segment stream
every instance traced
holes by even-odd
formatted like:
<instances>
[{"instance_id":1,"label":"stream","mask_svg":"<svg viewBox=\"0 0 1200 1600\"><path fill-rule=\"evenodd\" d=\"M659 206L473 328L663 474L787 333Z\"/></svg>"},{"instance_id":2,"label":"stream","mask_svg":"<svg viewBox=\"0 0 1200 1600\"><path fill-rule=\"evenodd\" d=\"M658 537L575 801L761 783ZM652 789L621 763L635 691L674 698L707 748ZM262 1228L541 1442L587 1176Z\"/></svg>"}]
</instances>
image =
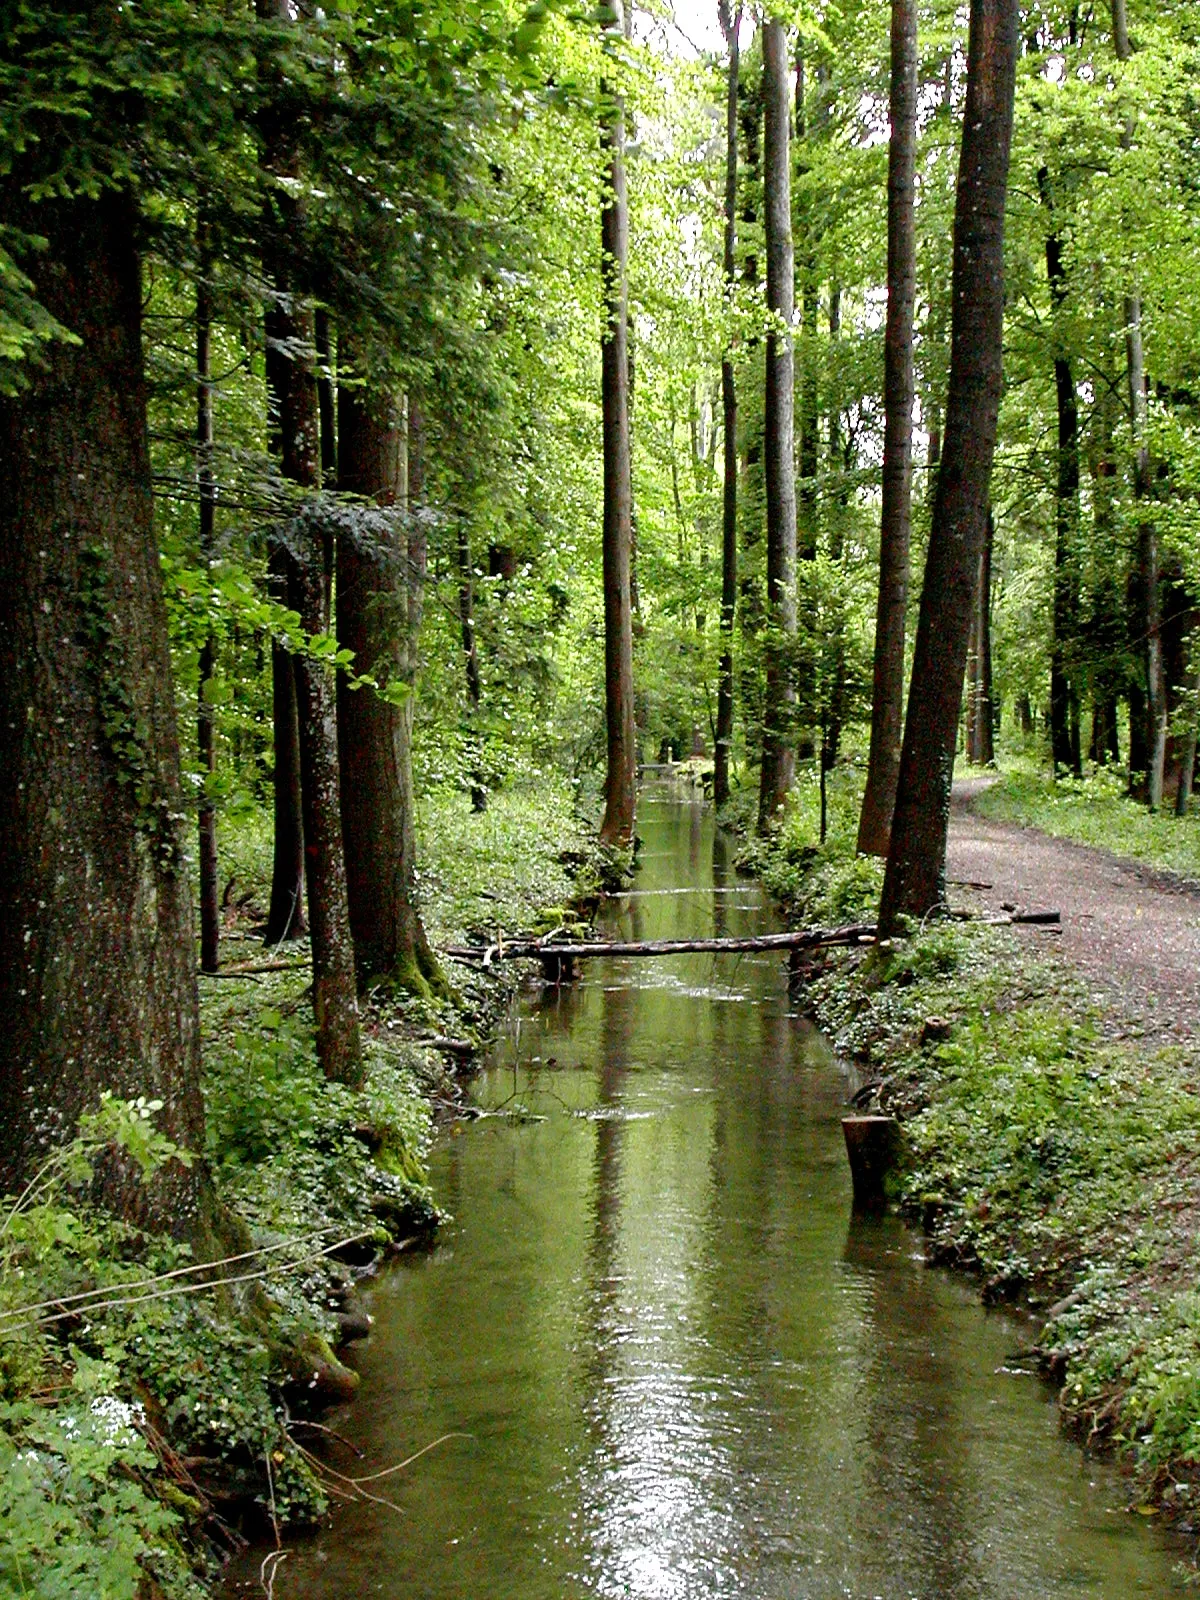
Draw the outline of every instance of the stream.
<instances>
[{"instance_id":1,"label":"stream","mask_svg":"<svg viewBox=\"0 0 1200 1600\"><path fill-rule=\"evenodd\" d=\"M892 1218L854 1215L840 1126L849 1081L817 1031L789 1010L785 958L773 954L586 962L578 985L529 992L472 1091L480 1107L525 1114L460 1124L440 1136L430 1164L435 1195L451 1216L431 1253L388 1272L372 1293L375 1332L355 1353L364 1378L360 1401L327 1421L363 1449L362 1462L331 1445L329 1459L342 1472L376 1472L446 1435L453 1435L372 1489L395 1504L343 1507L317 1536L291 1543L275 1578L275 1600L583 1600L835 1600L1044 1600L1183 1595L1178 1550L1154 1527L1127 1512L1124 1480L1061 1437L1052 1392L1016 1354L1035 1337L1028 1321L979 1307L976 1285L923 1265L920 1238ZM729 844L700 800L664 787L642 795L638 822L644 845L635 891L601 916L601 933L632 939L765 932L774 925L760 888L734 875ZM227 1592L257 1592L257 1557Z\"/></svg>"}]
</instances>

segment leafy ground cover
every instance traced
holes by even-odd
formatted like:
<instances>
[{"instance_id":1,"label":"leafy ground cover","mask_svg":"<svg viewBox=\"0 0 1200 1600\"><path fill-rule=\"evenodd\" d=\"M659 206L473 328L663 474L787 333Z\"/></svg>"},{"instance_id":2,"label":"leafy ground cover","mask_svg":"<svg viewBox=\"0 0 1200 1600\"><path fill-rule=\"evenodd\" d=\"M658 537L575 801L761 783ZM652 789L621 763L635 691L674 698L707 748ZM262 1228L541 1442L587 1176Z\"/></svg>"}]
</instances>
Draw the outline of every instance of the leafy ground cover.
<instances>
[{"instance_id":1,"label":"leafy ground cover","mask_svg":"<svg viewBox=\"0 0 1200 1600\"><path fill-rule=\"evenodd\" d=\"M995 782L974 795L971 806L982 817L1034 827L1053 836L1067 838L1192 879L1200 879L1200 813L1178 819L1170 810L1155 815L1127 796L1123 778L1116 770L1100 768L1081 779L1054 778L1023 761L1003 770Z\"/></svg>"},{"instance_id":2,"label":"leafy ground cover","mask_svg":"<svg viewBox=\"0 0 1200 1600\"><path fill-rule=\"evenodd\" d=\"M202 994L208 1163L229 1218L232 1260L214 1274L172 1241L119 1224L89 1203L93 1167L120 1151L148 1177L178 1153L154 1132L154 1106L105 1101L24 1197L9 1197L0 1212L0 1599L197 1600L242 1528L311 1521L354 1485L328 1477L313 1452L313 1412L350 1392L357 1380L336 1353L365 1324L354 1286L363 1274L431 1231L438 1215L423 1172L436 1103L454 1099L456 1084L430 1036L484 1037L506 995L452 966L450 1000L410 999L368 1009L368 1079L359 1091L325 1081L316 1066L304 946L266 953L254 931L269 885L270 840L260 821L250 818L224 830L225 963L257 969L203 981ZM588 879L591 857L570 785L552 781L498 793L482 817L457 793L435 796L422 807L424 886L430 933L440 943L500 925L512 932L568 921L577 882Z\"/></svg>"}]
</instances>

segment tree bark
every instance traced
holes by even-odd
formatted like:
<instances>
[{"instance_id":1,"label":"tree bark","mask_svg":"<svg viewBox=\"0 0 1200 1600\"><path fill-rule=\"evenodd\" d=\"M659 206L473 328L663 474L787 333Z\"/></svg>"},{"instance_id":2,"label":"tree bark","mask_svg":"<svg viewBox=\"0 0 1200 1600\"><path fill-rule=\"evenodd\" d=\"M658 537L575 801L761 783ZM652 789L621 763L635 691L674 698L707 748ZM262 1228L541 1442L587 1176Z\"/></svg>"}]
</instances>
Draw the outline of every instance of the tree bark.
<instances>
[{"instance_id":1,"label":"tree bark","mask_svg":"<svg viewBox=\"0 0 1200 1600\"><path fill-rule=\"evenodd\" d=\"M945 430L922 594L892 833L881 900L880 925L888 934L901 916L923 917L943 905L946 837L967 642L989 503L989 487L1002 385L1003 275L1004 216L1012 125L1019 10L1015 0L971 0L967 90L956 200L952 286L951 366Z\"/></svg>"},{"instance_id":2,"label":"tree bark","mask_svg":"<svg viewBox=\"0 0 1200 1600\"><path fill-rule=\"evenodd\" d=\"M914 218L917 73L917 8L915 0L893 0L891 18L890 138L888 184L888 301L885 331L885 413L879 582L874 651L871 730L867 777L857 841L859 852L881 856L887 853L899 771L903 721L904 658L910 539L912 418L914 389L912 329L915 297L915 229ZM935 430L930 428L930 449L934 450Z\"/></svg>"},{"instance_id":3,"label":"tree bark","mask_svg":"<svg viewBox=\"0 0 1200 1600\"><path fill-rule=\"evenodd\" d=\"M764 209L768 310L773 320L766 344L764 441L767 537L767 634L764 641L765 687L758 824L761 831L775 826L792 784L794 765L791 722L795 696L791 685L790 656L796 630L794 575L796 551L796 500L793 455L794 421L794 378L792 326L794 306L794 265L791 224L789 77L786 34L781 22L768 18L762 28L764 115Z\"/></svg>"},{"instance_id":4,"label":"tree bark","mask_svg":"<svg viewBox=\"0 0 1200 1600\"><path fill-rule=\"evenodd\" d=\"M370 673L381 686L403 684L410 692L397 705L369 687L351 690L343 676L337 685L342 817L350 920L360 991L378 982L424 995L445 991L445 980L428 941L418 907L415 882L416 844L412 760L412 732L426 566L426 537L422 520L408 501L407 438L403 403L399 396L342 386L339 393L341 489L395 511L394 519L375 519L359 534L338 537L338 644L353 651L355 671Z\"/></svg>"},{"instance_id":5,"label":"tree bark","mask_svg":"<svg viewBox=\"0 0 1200 1600\"><path fill-rule=\"evenodd\" d=\"M98 198L25 205L17 177L0 187L6 217L48 241L30 267L39 301L81 341L46 345L22 395L0 399L0 813L5 820L0 879L0 1195L21 1188L103 1092L162 1100L159 1129L198 1156L190 1171L172 1161L147 1187L120 1158L101 1164L96 1197L136 1225L168 1230L199 1245L209 1238L216 1209L205 1167L191 891L181 831L184 815L167 622L153 525L135 204L127 194L104 188Z\"/></svg>"},{"instance_id":6,"label":"tree bark","mask_svg":"<svg viewBox=\"0 0 1200 1600\"><path fill-rule=\"evenodd\" d=\"M219 969L220 921L216 817L211 788L216 768L211 692L216 662L215 640L211 630L201 648L198 669L197 712L197 747L203 787L198 814L199 891L201 932L200 970L212 974ZM207 574L214 552L216 498L214 468L213 388L211 378L211 335L212 311L210 282L211 259L202 238L196 294L196 464L199 516L198 541L201 564Z\"/></svg>"},{"instance_id":7,"label":"tree bark","mask_svg":"<svg viewBox=\"0 0 1200 1600\"><path fill-rule=\"evenodd\" d=\"M730 798L729 776L734 722L734 685L733 644L737 591L738 453L736 381L731 349L723 354L721 373L723 428L722 591L720 622L721 649L718 671L718 693L714 748L714 802L720 807ZM726 160L724 210L724 277L727 295L731 297L736 277L738 158L738 92L739 86L741 5L730 18L727 4L722 0L721 23L729 48L726 112Z\"/></svg>"},{"instance_id":8,"label":"tree bark","mask_svg":"<svg viewBox=\"0 0 1200 1600\"><path fill-rule=\"evenodd\" d=\"M479 728L478 724L482 693L474 611L474 579L469 526L465 516L460 515L457 524L455 545L458 574L458 599L460 630L467 691L467 755L470 768L470 796L473 813L481 814L487 810L487 789L482 770Z\"/></svg>"},{"instance_id":9,"label":"tree bark","mask_svg":"<svg viewBox=\"0 0 1200 1600\"><path fill-rule=\"evenodd\" d=\"M1142 610L1133 630L1142 632L1146 679L1146 743L1147 801L1152 812L1161 809L1167 734L1167 702L1161 631L1161 595L1156 526L1144 510L1139 517L1137 563ZM1125 296L1125 330L1130 416L1135 450L1135 496L1141 502L1151 494L1150 464L1146 435L1147 407L1140 296L1132 293ZM1127 25L1125 0L1112 0L1112 26L1115 52L1119 61L1128 61L1132 54ZM1121 140L1126 149L1133 147L1133 118L1127 118ZM1131 695L1131 725L1134 699Z\"/></svg>"},{"instance_id":10,"label":"tree bark","mask_svg":"<svg viewBox=\"0 0 1200 1600\"><path fill-rule=\"evenodd\" d=\"M1062 338L1057 335L1054 362L1057 423L1057 443L1055 485L1055 546L1050 708L1052 757L1055 770L1081 776L1082 769L1078 735L1078 712L1071 716L1079 694L1070 668L1079 637L1079 504L1080 470L1078 407L1071 364ZM1053 223L1044 243L1052 309L1057 317L1068 295L1061 236L1055 223L1053 194L1048 170L1043 166L1038 175L1040 195Z\"/></svg>"},{"instance_id":11,"label":"tree bark","mask_svg":"<svg viewBox=\"0 0 1200 1600\"><path fill-rule=\"evenodd\" d=\"M634 714L631 581L632 499L628 398L628 310L627 287L628 217L624 159L624 109L622 99L602 84L603 114L600 143L607 156L608 191L602 213L602 256L604 321L602 336L603 514L602 551L605 634L606 765L605 809L599 836L603 843L625 849L633 843L636 807L636 732Z\"/></svg>"}]
</instances>

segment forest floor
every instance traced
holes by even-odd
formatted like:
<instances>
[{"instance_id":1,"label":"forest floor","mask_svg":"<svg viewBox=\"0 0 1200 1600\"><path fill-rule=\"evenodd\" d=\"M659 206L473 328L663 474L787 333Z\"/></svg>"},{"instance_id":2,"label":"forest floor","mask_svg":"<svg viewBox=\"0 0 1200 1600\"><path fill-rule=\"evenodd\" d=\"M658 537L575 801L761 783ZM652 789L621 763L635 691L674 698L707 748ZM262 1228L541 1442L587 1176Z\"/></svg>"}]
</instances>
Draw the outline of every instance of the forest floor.
<instances>
[{"instance_id":1,"label":"forest floor","mask_svg":"<svg viewBox=\"0 0 1200 1600\"><path fill-rule=\"evenodd\" d=\"M984 886L975 891L987 908L1057 909L1061 914L1061 932L1031 927L1020 933L1025 944L1040 948L1054 938L1063 956L1085 977L1095 1003L1109 1012L1113 1030L1188 1042L1200 1038L1200 884L1167 871L1027 827L978 815L974 803L996 780L982 775L955 782L946 868L951 879Z\"/></svg>"}]
</instances>

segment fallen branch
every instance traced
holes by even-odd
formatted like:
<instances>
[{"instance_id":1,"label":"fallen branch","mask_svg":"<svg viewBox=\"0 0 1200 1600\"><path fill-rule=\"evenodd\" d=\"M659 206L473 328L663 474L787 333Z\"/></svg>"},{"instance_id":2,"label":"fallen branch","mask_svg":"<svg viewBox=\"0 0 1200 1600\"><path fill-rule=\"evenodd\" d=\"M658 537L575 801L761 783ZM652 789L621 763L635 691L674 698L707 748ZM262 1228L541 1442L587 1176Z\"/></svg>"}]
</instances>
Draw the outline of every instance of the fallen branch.
<instances>
[{"instance_id":1,"label":"fallen branch","mask_svg":"<svg viewBox=\"0 0 1200 1600\"><path fill-rule=\"evenodd\" d=\"M851 945L872 942L877 934L875 924L854 924L832 929L814 928L754 936L628 941L588 941L575 943L546 940L515 940L482 947L453 947L445 953L457 959L476 959L487 965L496 960L525 959L656 956L697 953L741 953Z\"/></svg>"}]
</instances>

